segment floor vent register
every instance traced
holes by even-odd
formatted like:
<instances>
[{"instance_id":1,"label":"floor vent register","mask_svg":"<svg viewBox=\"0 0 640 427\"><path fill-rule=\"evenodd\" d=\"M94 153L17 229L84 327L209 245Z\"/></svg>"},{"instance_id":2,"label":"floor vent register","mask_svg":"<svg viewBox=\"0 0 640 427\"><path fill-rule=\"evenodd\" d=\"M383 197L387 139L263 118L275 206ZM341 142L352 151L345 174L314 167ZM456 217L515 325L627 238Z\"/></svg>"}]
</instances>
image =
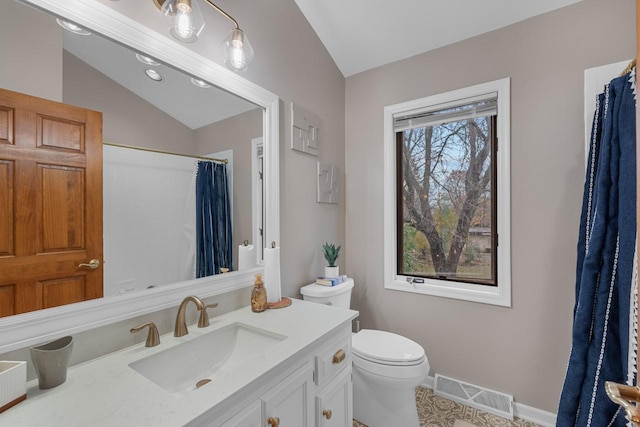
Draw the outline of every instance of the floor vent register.
<instances>
[{"instance_id":1,"label":"floor vent register","mask_svg":"<svg viewBox=\"0 0 640 427\"><path fill-rule=\"evenodd\" d=\"M488 389L436 374L435 381L434 391L436 395L458 402L462 404L488 412L508 419L513 420L513 396Z\"/></svg>"}]
</instances>

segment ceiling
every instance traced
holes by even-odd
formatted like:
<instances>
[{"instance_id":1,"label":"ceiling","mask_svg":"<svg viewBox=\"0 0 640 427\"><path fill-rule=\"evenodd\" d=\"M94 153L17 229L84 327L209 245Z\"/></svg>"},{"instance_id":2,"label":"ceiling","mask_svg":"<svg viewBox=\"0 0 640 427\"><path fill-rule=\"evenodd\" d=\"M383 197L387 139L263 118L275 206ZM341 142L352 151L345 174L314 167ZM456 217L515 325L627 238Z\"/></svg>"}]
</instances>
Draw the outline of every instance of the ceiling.
<instances>
[{"instance_id":1,"label":"ceiling","mask_svg":"<svg viewBox=\"0 0 640 427\"><path fill-rule=\"evenodd\" d=\"M313 28L345 77L373 68L450 44L524 20L530 17L554 10L577 2L581 0L376 0L294 0Z\"/></svg>"},{"instance_id":2,"label":"ceiling","mask_svg":"<svg viewBox=\"0 0 640 427\"><path fill-rule=\"evenodd\" d=\"M94 34L87 36L74 34L65 31L63 37L65 50L140 97L191 129L196 129L256 108L258 106L214 86L205 89L197 87L191 83L190 77L164 64L148 66L136 59L135 52ZM162 74L163 79L160 83L152 80L144 74L149 67Z\"/></svg>"}]
</instances>

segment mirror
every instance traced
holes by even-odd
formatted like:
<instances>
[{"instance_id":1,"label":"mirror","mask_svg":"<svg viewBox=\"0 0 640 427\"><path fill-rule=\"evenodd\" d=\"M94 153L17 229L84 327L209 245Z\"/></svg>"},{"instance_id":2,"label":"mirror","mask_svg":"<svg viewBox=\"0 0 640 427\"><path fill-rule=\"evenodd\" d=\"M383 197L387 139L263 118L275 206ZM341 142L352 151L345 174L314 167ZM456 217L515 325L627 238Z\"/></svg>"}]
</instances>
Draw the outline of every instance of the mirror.
<instances>
[{"instance_id":1,"label":"mirror","mask_svg":"<svg viewBox=\"0 0 640 427\"><path fill-rule=\"evenodd\" d=\"M166 81L181 78L190 82L191 77L212 84L213 88L202 89L192 85L188 87L190 104L198 104L194 99L204 93L216 91L227 98L223 106L236 108L231 112L225 110L220 113L231 122L247 115L259 116L258 126L262 132L265 182L264 202L266 241L279 240L277 167L278 161L278 100L276 96L216 64L194 53L184 46L135 22L125 19L115 10L97 2L69 5L51 0L31 0L23 2L85 27L93 33L100 33L135 52L141 53L164 64L154 67L166 75ZM174 305L184 296L195 293L203 297L252 285L253 275L259 268L167 285L142 292L127 292L126 287L115 291L110 297L0 319L0 351L6 351L38 341L39 337L55 335L58 330L66 328L68 332L85 330L90 323L96 326L117 319L122 319ZM104 120L104 140L130 145L141 145L189 155L210 154L236 148L203 144L198 145L198 140L211 140L210 131L198 133L214 115L213 103L209 97L197 111L205 115L198 118L195 113L175 120L183 122L193 119L200 122L182 125L183 128L197 128L194 136L182 138L196 140L195 147L176 147L174 142L161 142L160 137L150 138L145 132L153 133L148 125L142 137L138 133L135 142L118 140L122 126L109 127L109 119L106 113ZM103 67L103 73L113 79L117 73L126 70L115 58L106 60L106 47L83 48L72 44L81 36L67 36L65 42L69 49L64 62L73 62L83 55L94 68ZM255 209L240 208L242 202L233 194L234 218L250 216ZM98 110L95 106L89 105L92 101L65 96L64 102ZM234 247L244 239L253 240L254 236L246 237L247 232L236 232L235 228L242 221L238 220L234 222ZM178 104L177 97L173 93L170 105L156 108L166 110L173 106L181 113L188 109ZM127 83L133 88L154 82ZM46 51L51 51L51 39L43 43ZM152 88L150 97L160 95L161 91ZM95 43L106 43L104 39L92 36ZM234 172L234 180L237 185L241 180ZM19 88L8 87L12 90L29 93ZM74 67L87 67L76 62ZM159 283L143 283L143 287ZM122 46L113 50L122 53ZM247 146L251 148L251 141L246 141ZM35 28L32 24L22 28ZM108 137L112 131L114 140ZM234 163L239 164L239 159L234 159Z\"/></svg>"}]
</instances>

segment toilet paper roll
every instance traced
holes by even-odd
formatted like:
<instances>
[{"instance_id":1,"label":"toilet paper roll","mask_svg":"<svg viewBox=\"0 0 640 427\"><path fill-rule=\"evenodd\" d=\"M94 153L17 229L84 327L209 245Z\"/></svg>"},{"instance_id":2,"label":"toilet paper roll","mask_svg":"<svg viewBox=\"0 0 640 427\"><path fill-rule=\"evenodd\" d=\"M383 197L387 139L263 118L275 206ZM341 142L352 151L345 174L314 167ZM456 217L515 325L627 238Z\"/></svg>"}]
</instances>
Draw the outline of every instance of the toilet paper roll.
<instances>
[{"instance_id":1,"label":"toilet paper roll","mask_svg":"<svg viewBox=\"0 0 640 427\"><path fill-rule=\"evenodd\" d=\"M270 248L265 248L264 253L264 260L265 264L264 275L264 284L267 294L267 302L279 302L281 299L281 287L280 264L280 247L272 247Z\"/></svg>"},{"instance_id":2,"label":"toilet paper roll","mask_svg":"<svg viewBox=\"0 0 640 427\"><path fill-rule=\"evenodd\" d=\"M256 253L254 245L239 245L238 250L238 270L244 270L254 268L256 265Z\"/></svg>"}]
</instances>

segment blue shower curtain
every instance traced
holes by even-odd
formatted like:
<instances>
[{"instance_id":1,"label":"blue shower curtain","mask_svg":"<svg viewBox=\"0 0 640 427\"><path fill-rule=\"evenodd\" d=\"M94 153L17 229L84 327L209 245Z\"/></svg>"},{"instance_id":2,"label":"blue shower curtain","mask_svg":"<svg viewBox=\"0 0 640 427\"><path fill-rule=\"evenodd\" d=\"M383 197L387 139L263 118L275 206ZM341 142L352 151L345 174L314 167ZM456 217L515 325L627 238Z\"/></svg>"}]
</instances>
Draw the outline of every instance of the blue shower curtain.
<instances>
[{"instance_id":1,"label":"blue shower curtain","mask_svg":"<svg viewBox=\"0 0 640 427\"><path fill-rule=\"evenodd\" d=\"M230 198L228 188L226 165L205 161L200 161L197 166L196 185L196 277L199 278L221 273L220 268L232 269L232 223L230 211Z\"/></svg>"},{"instance_id":2,"label":"blue shower curtain","mask_svg":"<svg viewBox=\"0 0 640 427\"><path fill-rule=\"evenodd\" d=\"M632 284L636 231L636 173L634 72L612 80L599 97L593 124L579 233L576 278L576 299L573 322L572 347L558 411L557 427L591 427L626 426L625 413L607 397L604 387L605 381L624 383L633 382L636 371L633 344L629 339Z\"/></svg>"}]
</instances>

